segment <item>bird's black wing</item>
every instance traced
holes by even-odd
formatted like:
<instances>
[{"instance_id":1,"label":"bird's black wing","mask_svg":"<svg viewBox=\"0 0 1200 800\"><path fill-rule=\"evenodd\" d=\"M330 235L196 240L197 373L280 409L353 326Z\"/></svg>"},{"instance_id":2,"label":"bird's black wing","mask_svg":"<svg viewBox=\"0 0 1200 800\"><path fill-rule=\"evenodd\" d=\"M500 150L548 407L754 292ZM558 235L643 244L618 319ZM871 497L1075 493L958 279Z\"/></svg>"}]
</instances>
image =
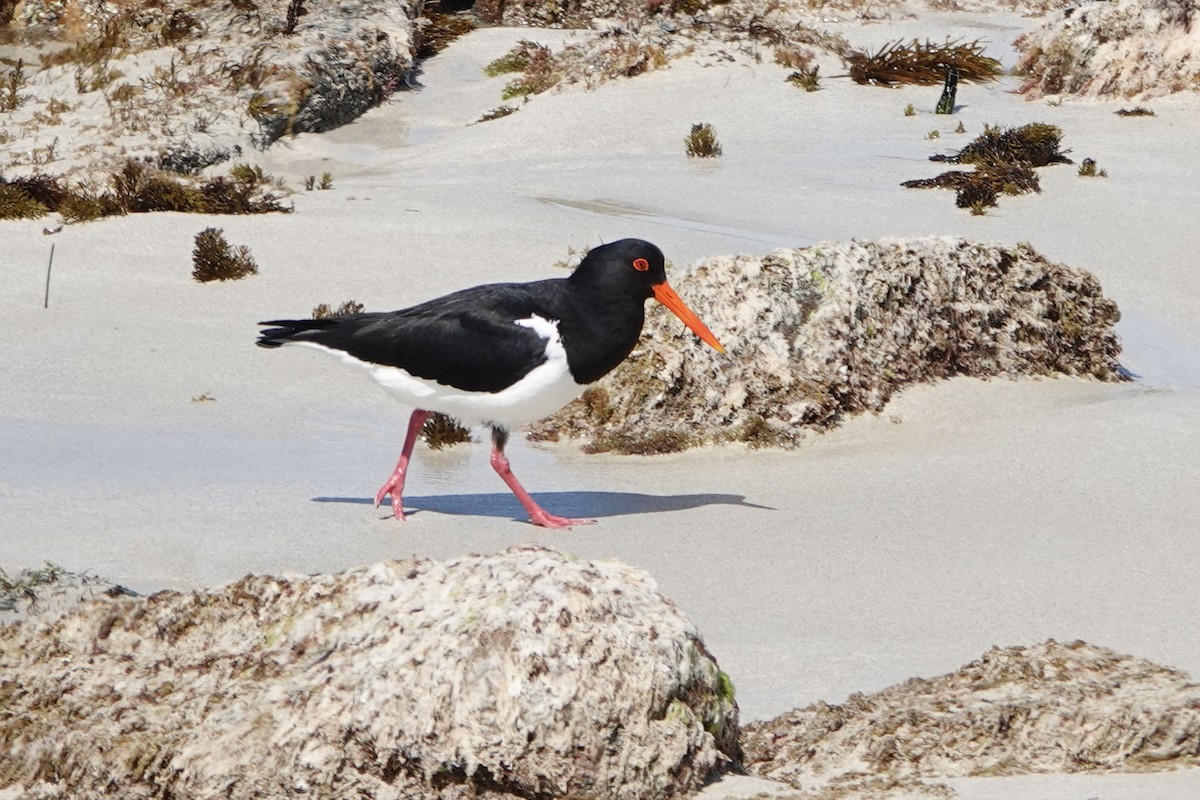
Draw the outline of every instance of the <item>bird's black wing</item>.
<instances>
[{"instance_id":1,"label":"bird's black wing","mask_svg":"<svg viewBox=\"0 0 1200 800\"><path fill-rule=\"evenodd\" d=\"M508 387L546 360L545 340L530 327L516 324L517 320L529 319L533 315L555 320L554 297L561 281L546 281L530 284L498 284L463 290L405 310L383 313L368 313L315 320L276 320L258 323L275 327L261 331L257 344L270 348L289 342L309 342L344 352L360 361L401 368L413 375L467 391L496 392Z\"/></svg>"}]
</instances>

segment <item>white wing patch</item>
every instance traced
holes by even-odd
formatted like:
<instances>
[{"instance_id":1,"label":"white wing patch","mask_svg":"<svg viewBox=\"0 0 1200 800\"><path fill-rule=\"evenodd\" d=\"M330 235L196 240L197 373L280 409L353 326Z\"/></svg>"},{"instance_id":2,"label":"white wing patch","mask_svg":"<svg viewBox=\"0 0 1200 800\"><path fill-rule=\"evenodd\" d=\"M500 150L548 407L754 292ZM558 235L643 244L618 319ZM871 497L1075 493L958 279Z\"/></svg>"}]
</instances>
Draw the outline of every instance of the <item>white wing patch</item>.
<instances>
[{"instance_id":1,"label":"white wing patch","mask_svg":"<svg viewBox=\"0 0 1200 800\"><path fill-rule=\"evenodd\" d=\"M346 363L365 368L376 381L405 404L452 415L469 425L497 423L510 428L549 416L578 396L585 387L575 382L569 370L566 352L561 340L557 322L534 315L527 319L516 320L514 324L533 329L545 342L546 360L513 384L495 393L466 391L414 376L401 368L378 365L358 359L342 351L302 340L294 342L330 353Z\"/></svg>"}]
</instances>

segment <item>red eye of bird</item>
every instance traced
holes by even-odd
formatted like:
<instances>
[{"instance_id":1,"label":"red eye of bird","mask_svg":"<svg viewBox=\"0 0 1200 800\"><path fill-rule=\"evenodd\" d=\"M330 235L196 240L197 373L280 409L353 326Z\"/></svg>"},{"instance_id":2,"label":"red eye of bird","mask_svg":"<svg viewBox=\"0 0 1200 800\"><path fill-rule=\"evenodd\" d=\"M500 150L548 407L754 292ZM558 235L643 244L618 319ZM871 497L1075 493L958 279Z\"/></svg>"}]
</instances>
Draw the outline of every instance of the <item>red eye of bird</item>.
<instances>
[{"instance_id":1,"label":"red eye of bird","mask_svg":"<svg viewBox=\"0 0 1200 800\"><path fill-rule=\"evenodd\" d=\"M649 270L650 266L648 261L643 258L637 258L632 262L632 266L639 271L645 271Z\"/></svg>"}]
</instances>

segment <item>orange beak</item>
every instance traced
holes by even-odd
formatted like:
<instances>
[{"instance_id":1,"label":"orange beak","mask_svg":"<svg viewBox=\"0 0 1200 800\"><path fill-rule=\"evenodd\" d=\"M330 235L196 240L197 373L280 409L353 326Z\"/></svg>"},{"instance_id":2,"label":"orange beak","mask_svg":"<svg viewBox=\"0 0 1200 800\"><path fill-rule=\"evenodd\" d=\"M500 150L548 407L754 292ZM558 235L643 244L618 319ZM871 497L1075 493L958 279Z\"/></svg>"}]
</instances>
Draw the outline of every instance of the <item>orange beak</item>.
<instances>
[{"instance_id":1,"label":"orange beak","mask_svg":"<svg viewBox=\"0 0 1200 800\"><path fill-rule=\"evenodd\" d=\"M655 298L664 305L682 321L705 342L722 354L726 351L714 335L666 282L666 281L652 286Z\"/></svg>"}]
</instances>

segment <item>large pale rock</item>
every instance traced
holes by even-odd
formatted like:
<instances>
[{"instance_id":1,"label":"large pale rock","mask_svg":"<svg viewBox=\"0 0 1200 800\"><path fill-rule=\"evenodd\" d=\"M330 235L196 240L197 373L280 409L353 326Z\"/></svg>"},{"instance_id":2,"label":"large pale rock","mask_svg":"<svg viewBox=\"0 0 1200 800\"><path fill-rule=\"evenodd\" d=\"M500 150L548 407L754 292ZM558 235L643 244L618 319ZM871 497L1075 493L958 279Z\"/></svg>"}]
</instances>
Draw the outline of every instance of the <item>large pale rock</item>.
<instances>
[{"instance_id":1,"label":"large pale rock","mask_svg":"<svg viewBox=\"0 0 1200 800\"><path fill-rule=\"evenodd\" d=\"M24 62L25 80L16 109L9 115L9 124L28 127L21 150L5 167L13 174L38 170L40 148L52 147L55 172L93 172L129 157L145 158L175 171L190 172L230 159L249 147L265 148L284 134L326 130L350 121L403 87L413 68L414 20L423 0L305 0L303 14L288 22L289 3L214 3L203 0L27 0L16 9L18 25L44 30L41 40L58 53L44 63ZM54 124L33 124L49 114Z\"/></svg>"},{"instance_id":2,"label":"large pale rock","mask_svg":"<svg viewBox=\"0 0 1200 800\"><path fill-rule=\"evenodd\" d=\"M34 619L0 628L0 789L34 798L243 798L316 797L426 798L471 796L665 798L693 790L737 756L737 711L730 685L692 627L646 573L616 562L582 562L545 549L530 548L448 561L391 561L334 575L246 578L218 590L88 602L48 623Z\"/></svg>"},{"instance_id":3,"label":"large pale rock","mask_svg":"<svg viewBox=\"0 0 1200 800\"><path fill-rule=\"evenodd\" d=\"M1090 273L1050 262L1024 243L1013 248L943 237L824 244L800 249L778 249L761 258L742 255L707 258L672 282L729 351L724 356L704 347L671 315L660 308L650 309L642 340L629 359L582 398L533 428L535 438L589 437L591 449L658 453L699 444L744 441L752 445L796 445L806 432L838 425L845 415L881 409L893 393L910 383L959 375L982 376L1075 375L1118 380L1117 308Z\"/></svg>"},{"instance_id":4,"label":"large pale rock","mask_svg":"<svg viewBox=\"0 0 1200 800\"><path fill-rule=\"evenodd\" d=\"M1051 640L1033 647L996 648L953 673L930 679L914 679L872 695L854 694L842 706L819 703L743 729L747 770L758 776L780 780L826 797L859 796L858 792L906 789L946 794L945 787L926 787L924 780L951 777L1107 770L1143 771L1200 764L1200 688L1184 673L1078 641L1064 645Z\"/></svg>"},{"instance_id":5,"label":"large pale rock","mask_svg":"<svg viewBox=\"0 0 1200 800\"><path fill-rule=\"evenodd\" d=\"M1152 97L1179 91L1200 89L1200 9L1194 0L1087 0L1050 15L1037 29L1019 37L1014 44L1022 54L1017 70L1026 77L1022 89L1032 98L1061 93L1091 96Z\"/></svg>"}]
</instances>

